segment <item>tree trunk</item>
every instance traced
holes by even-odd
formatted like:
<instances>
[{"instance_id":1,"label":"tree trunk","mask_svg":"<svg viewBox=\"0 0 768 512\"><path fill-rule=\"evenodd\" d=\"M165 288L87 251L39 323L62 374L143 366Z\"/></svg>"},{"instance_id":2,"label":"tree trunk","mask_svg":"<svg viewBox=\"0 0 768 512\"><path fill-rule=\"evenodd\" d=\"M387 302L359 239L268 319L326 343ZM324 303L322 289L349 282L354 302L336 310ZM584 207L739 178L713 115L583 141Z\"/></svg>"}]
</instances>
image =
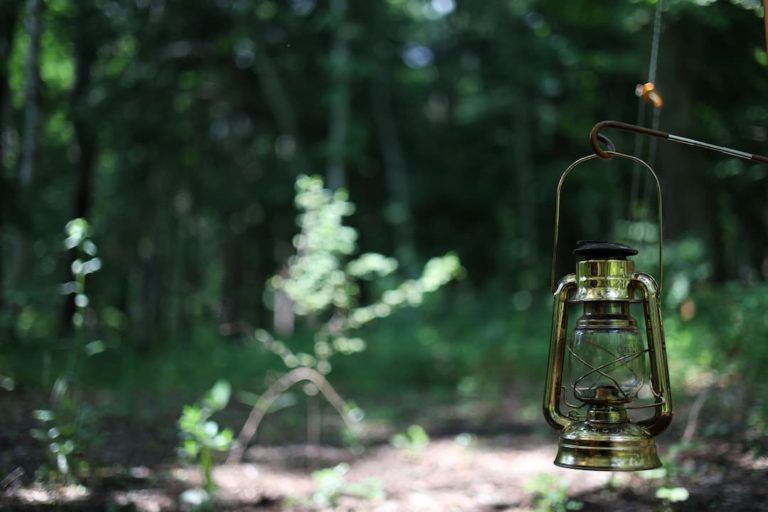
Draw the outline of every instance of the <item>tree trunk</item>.
<instances>
[{"instance_id":1,"label":"tree trunk","mask_svg":"<svg viewBox=\"0 0 768 512\"><path fill-rule=\"evenodd\" d=\"M224 255L225 269L224 285L222 291L222 317L220 321L225 325L224 333L230 335L238 335L240 330L239 326L243 320L242 295L245 267L244 255L245 237L244 232L227 233L229 239L226 245L227 250Z\"/></svg>"},{"instance_id":2,"label":"tree trunk","mask_svg":"<svg viewBox=\"0 0 768 512\"><path fill-rule=\"evenodd\" d=\"M768 0L763 0L764 14L764 24L765 42L766 52L768 52Z\"/></svg>"},{"instance_id":3,"label":"tree trunk","mask_svg":"<svg viewBox=\"0 0 768 512\"><path fill-rule=\"evenodd\" d=\"M516 183L518 212L519 234L525 249L523 253L525 265L533 264L537 254L538 242L537 220L531 148L531 139L530 134L531 126L526 105L527 101L522 101L515 110L514 126L515 140L514 144L515 160L515 170L514 174Z\"/></svg>"},{"instance_id":4,"label":"tree trunk","mask_svg":"<svg viewBox=\"0 0 768 512\"><path fill-rule=\"evenodd\" d=\"M294 148L289 160L290 165L294 175L310 172L309 163L305 154L303 144L299 132L296 113L290 100L285 93L286 89L283 85L277 70L269 56L259 42L254 42L254 67L267 103L271 109L281 136L289 138Z\"/></svg>"},{"instance_id":5,"label":"tree trunk","mask_svg":"<svg viewBox=\"0 0 768 512\"><path fill-rule=\"evenodd\" d=\"M35 165L38 143L39 121L39 57L41 34L41 25L40 20L43 7L43 0L26 0L25 27L29 40L24 68L24 122L22 136L18 183L17 204L24 205L29 204L28 197L30 185L34 176ZM18 231L13 235L11 262L6 286L11 290L20 281L25 269L25 262L27 261L28 243L22 231Z\"/></svg>"},{"instance_id":6,"label":"tree trunk","mask_svg":"<svg viewBox=\"0 0 768 512\"><path fill-rule=\"evenodd\" d=\"M42 8L42 0L27 0L25 25L29 40L29 44L25 61L24 82L25 97L24 126L21 163L19 177L21 188L26 190L33 179L35 159L37 151L39 116L39 56L41 33L40 20Z\"/></svg>"},{"instance_id":7,"label":"tree trunk","mask_svg":"<svg viewBox=\"0 0 768 512\"><path fill-rule=\"evenodd\" d=\"M707 201L708 207L704 209L705 213L703 217L706 219L706 226L709 232L708 237L710 245L711 256L713 265L712 278L715 282L722 283L728 278L728 269L727 256L725 252L726 245L719 213L721 210L723 201L721 199L722 192L718 185L712 177L708 176L702 181L706 183L705 196Z\"/></svg>"},{"instance_id":8,"label":"tree trunk","mask_svg":"<svg viewBox=\"0 0 768 512\"><path fill-rule=\"evenodd\" d=\"M13 1L0 7L0 157L0 166L5 165L4 155L6 154L5 141L6 143L5 128L8 123L12 107L10 91L8 81L8 61L11 53L17 20L17 6ZM6 193L5 183L3 180L2 201L0 207L4 207L8 197ZM5 214L4 210L0 210L0 215ZM2 222L4 215L0 220ZM0 178L4 179L2 175Z\"/></svg>"},{"instance_id":9,"label":"tree trunk","mask_svg":"<svg viewBox=\"0 0 768 512\"><path fill-rule=\"evenodd\" d=\"M5 232L9 223L9 214L12 209L9 205L13 199L12 188L11 184L7 182L5 169L7 149L5 145L7 138L6 127L9 123L12 107L10 91L8 80L8 61L11 54L18 14L18 5L14 2L5 3L0 10L0 232ZM6 239L1 239L2 247L0 254L0 299L0 311L4 312L7 308L5 282L5 249ZM6 336L10 335L13 329L3 321L2 331ZM3 315L3 318L9 318L11 315Z\"/></svg>"},{"instance_id":10,"label":"tree trunk","mask_svg":"<svg viewBox=\"0 0 768 512\"><path fill-rule=\"evenodd\" d=\"M412 212L408 179L408 166L404 155L392 109L390 92L391 88L387 68L382 65L376 75L371 82L371 92L374 121L376 126L379 144L383 159L390 200L389 199L390 220L394 226L396 250L399 259L407 266L415 260L415 247L413 237Z\"/></svg>"},{"instance_id":11,"label":"tree trunk","mask_svg":"<svg viewBox=\"0 0 768 512\"><path fill-rule=\"evenodd\" d=\"M76 150L77 183L75 189L74 218L85 218L89 217L93 199L93 173L96 156L96 143L93 128L84 115L85 98L90 80L90 71L96 55L94 47L82 48L82 54L76 46L75 62L76 72L75 82L72 94L72 117Z\"/></svg>"},{"instance_id":12,"label":"tree trunk","mask_svg":"<svg viewBox=\"0 0 768 512\"><path fill-rule=\"evenodd\" d=\"M349 91L348 78L349 56L348 38L344 24L347 10L347 0L330 0L330 15L333 21L335 28L329 59L331 78L328 133L328 163L326 175L326 185L331 189L346 187L346 171L345 160L349 115Z\"/></svg>"}]
</instances>

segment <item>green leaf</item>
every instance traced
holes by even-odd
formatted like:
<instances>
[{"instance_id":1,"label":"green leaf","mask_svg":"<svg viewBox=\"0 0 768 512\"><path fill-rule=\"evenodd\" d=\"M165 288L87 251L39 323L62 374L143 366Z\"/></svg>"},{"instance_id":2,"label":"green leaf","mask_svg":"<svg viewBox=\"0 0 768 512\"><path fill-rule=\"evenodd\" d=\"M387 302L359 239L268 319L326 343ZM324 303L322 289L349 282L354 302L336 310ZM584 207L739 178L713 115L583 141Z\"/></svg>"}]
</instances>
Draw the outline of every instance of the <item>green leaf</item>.
<instances>
[{"instance_id":1,"label":"green leaf","mask_svg":"<svg viewBox=\"0 0 768 512\"><path fill-rule=\"evenodd\" d=\"M183 451L186 456L191 460L195 460L200 450L199 444L195 441L191 439L186 439L183 444Z\"/></svg>"},{"instance_id":2,"label":"green leaf","mask_svg":"<svg viewBox=\"0 0 768 512\"><path fill-rule=\"evenodd\" d=\"M214 411L217 411L225 408L229 401L231 394L231 387L228 381L223 380L219 380L214 385L206 398L206 405Z\"/></svg>"},{"instance_id":3,"label":"green leaf","mask_svg":"<svg viewBox=\"0 0 768 512\"><path fill-rule=\"evenodd\" d=\"M89 343L85 345L85 351L88 356L92 356L104 352L106 347L102 340L96 340Z\"/></svg>"},{"instance_id":4,"label":"green leaf","mask_svg":"<svg viewBox=\"0 0 768 512\"><path fill-rule=\"evenodd\" d=\"M672 503L686 501L689 497L689 492L686 488L682 487L666 488L668 487L662 487L656 490L656 497L667 501Z\"/></svg>"},{"instance_id":5,"label":"green leaf","mask_svg":"<svg viewBox=\"0 0 768 512\"><path fill-rule=\"evenodd\" d=\"M30 434L34 439L45 442L49 441L47 431L40 429L31 429Z\"/></svg>"},{"instance_id":6,"label":"green leaf","mask_svg":"<svg viewBox=\"0 0 768 512\"><path fill-rule=\"evenodd\" d=\"M203 430L205 434L209 439L213 439L217 435L218 431L218 425L213 421L207 421L204 425Z\"/></svg>"},{"instance_id":7,"label":"green leaf","mask_svg":"<svg viewBox=\"0 0 768 512\"><path fill-rule=\"evenodd\" d=\"M60 453L67 455L71 454L74 451L75 447L74 442L71 440L66 440L61 446Z\"/></svg>"},{"instance_id":8,"label":"green leaf","mask_svg":"<svg viewBox=\"0 0 768 512\"><path fill-rule=\"evenodd\" d=\"M33 411L33 417L39 421L44 422L49 422L55 420L55 414L50 410L41 409Z\"/></svg>"},{"instance_id":9,"label":"green leaf","mask_svg":"<svg viewBox=\"0 0 768 512\"><path fill-rule=\"evenodd\" d=\"M196 488L192 489L189 489L183 492L179 497L180 502L187 506L183 509L198 510L204 510L206 506L211 503L212 497L208 492L200 488Z\"/></svg>"},{"instance_id":10,"label":"green leaf","mask_svg":"<svg viewBox=\"0 0 768 512\"><path fill-rule=\"evenodd\" d=\"M57 455L56 460L57 467L60 474L65 475L69 474L69 464L66 455L60 453Z\"/></svg>"}]
</instances>

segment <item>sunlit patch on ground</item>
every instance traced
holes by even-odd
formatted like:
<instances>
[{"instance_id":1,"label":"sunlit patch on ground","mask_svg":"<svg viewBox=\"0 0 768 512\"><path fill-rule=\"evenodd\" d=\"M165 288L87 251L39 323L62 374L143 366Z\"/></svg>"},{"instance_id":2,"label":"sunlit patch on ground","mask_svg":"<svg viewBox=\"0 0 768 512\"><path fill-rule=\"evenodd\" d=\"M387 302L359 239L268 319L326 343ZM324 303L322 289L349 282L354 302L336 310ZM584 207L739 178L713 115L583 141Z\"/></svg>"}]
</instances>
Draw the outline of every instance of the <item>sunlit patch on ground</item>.
<instances>
[{"instance_id":1,"label":"sunlit patch on ground","mask_svg":"<svg viewBox=\"0 0 768 512\"><path fill-rule=\"evenodd\" d=\"M65 504L82 501L90 497L91 493L87 488L78 485L56 486L33 485L33 486L15 489L9 492L8 496L16 499L20 502L32 505L38 504L61 503Z\"/></svg>"}]
</instances>

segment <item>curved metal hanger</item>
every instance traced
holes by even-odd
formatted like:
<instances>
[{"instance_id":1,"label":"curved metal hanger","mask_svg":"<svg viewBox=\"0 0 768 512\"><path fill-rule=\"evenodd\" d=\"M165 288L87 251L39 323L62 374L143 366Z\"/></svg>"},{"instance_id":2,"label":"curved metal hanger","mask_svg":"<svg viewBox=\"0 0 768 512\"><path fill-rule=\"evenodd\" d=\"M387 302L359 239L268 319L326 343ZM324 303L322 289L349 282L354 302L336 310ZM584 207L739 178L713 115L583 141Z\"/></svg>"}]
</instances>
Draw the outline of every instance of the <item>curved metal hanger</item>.
<instances>
[{"instance_id":1,"label":"curved metal hanger","mask_svg":"<svg viewBox=\"0 0 768 512\"><path fill-rule=\"evenodd\" d=\"M657 191L658 214L659 234L658 238L659 250L659 293L661 290L663 279L663 214L662 195L660 183L658 176L648 163L634 156L610 150L606 151L600 150L607 156L601 157L608 159L617 157L632 161L644 167L652 176L656 185ZM567 176L579 165L585 162L596 159L601 156L597 153L580 158L572 163L562 174L559 181L556 194L554 239L554 243L551 274L551 289L555 290L555 283L556 263L559 233L560 204L561 190ZM607 137L596 133L593 128L593 134L597 137L607 140L607 145L612 148L613 145Z\"/></svg>"}]
</instances>

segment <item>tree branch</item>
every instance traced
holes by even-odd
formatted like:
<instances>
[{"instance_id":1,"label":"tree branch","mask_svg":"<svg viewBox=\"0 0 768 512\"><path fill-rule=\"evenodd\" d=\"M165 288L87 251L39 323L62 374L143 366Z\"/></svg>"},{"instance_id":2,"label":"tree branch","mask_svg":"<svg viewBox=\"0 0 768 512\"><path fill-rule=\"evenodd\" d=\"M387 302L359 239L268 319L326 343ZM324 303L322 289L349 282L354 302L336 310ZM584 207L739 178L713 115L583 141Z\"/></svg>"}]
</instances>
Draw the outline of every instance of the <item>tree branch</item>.
<instances>
[{"instance_id":1,"label":"tree branch","mask_svg":"<svg viewBox=\"0 0 768 512\"><path fill-rule=\"evenodd\" d=\"M298 383L306 381L315 385L329 403L333 406L348 428L352 428L352 424L347 416L345 402L323 375L316 370L305 367L300 367L292 370L282 376L270 386L260 397L253 407L232 448L227 459L227 463L237 463L241 461L245 450L257 431L260 424L271 406L277 398Z\"/></svg>"}]
</instances>

